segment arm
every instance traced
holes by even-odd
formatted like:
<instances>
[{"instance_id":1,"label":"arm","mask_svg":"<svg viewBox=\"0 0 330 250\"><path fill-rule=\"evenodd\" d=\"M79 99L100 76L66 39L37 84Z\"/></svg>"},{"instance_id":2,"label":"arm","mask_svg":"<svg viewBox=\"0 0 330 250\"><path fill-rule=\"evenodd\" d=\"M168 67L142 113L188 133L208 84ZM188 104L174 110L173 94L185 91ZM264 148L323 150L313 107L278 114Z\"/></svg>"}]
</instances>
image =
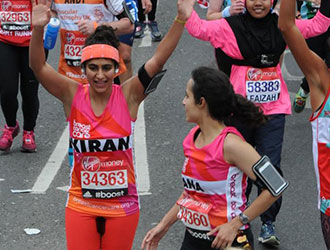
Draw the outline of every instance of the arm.
<instances>
[{"instance_id":1,"label":"arm","mask_svg":"<svg viewBox=\"0 0 330 250\"><path fill-rule=\"evenodd\" d=\"M48 92L62 101L67 117L69 113L71 108L71 104L78 85L76 82L60 74L55 70L48 64L46 62L44 50L43 45L43 34L45 25L49 22L50 16L50 0L40 0L38 6L34 0L33 0L32 3L33 7L32 16L32 23L33 27L32 36L30 41L29 54L29 59L30 67L33 71L38 80L45 88Z\"/></svg>"},{"instance_id":2,"label":"arm","mask_svg":"<svg viewBox=\"0 0 330 250\"><path fill-rule=\"evenodd\" d=\"M206 19L209 20L221 19L222 17L221 9L224 0L209 0L209 5L206 16Z\"/></svg>"},{"instance_id":3,"label":"arm","mask_svg":"<svg viewBox=\"0 0 330 250\"><path fill-rule=\"evenodd\" d=\"M146 250L156 250L158 246L159 242L167 232L172 225L177 221L177 215L179 211L180 207L176 204L175 204L162 219L158 224L157 226L148 231L148 232L144 238L140 249L144 249L146 246ZM182 193L179 199L184 195Z\"/></svg>"},{"instance_id":4,"label":"arm","mask_svg":"<svg viewBox=\"0 0 330 250\"><path fill-rule=\"evenodd\" d=\"M316 36L322 34L327 31L330 25L330 1L326 0L322 0L321 5L319 10L316 14L312 19L307 19L303 20L301 19L296 21L296 24L298 28L302 34L305 39Z\"/></svg>"},{"instance_id":5,"label":"arm","mask_svg":"<svg viewBox=\"0 0 330 250\"><path fill-rule=\"evenodd\" d=\"M148 75L152 77L156 74L161 71L164 65L175 49L180 39L184 29L184 24L173 20L173 23L165 37L162 40L158 46L154 54L145 64L145 69ZM122 88L128 104L132 118L136 118L139 105L144 99L146 96L144 93L144 88L137 75L135 75L122 84ZM185 16L181 12L182 6L184 6L183 2L188 0L178 0L178 11L177 18L184 21L186 20Z\"/></svg>"},{"instance_id":6,"label":"arm","mask_svg":"<svg viewBox=\"0 0 330 250\"><path fill-rule=\"evenodd\" d=\"M224 157L227 162L240 168L247 176L253 180L256 180L256 177L251 167L260 159L260 156L251 145L244 141L238 136L233 134L228 134L225 140L224 145ZM241 221L238 217L236 217L228 223L218 226L208 233L211 235L217 233L216 237L212 243L212 247L226 247L231 245L237 234L237 232L243 225ZM271 195L271 193L266 189L261 192L261 193L243 213L248 216L251 221L269 208L278 198Z\"/></svg>"},{"instance_id":7,"label":"arm","mask_svg":"<svg viewBox=\"0 0 330 250\"><path fill-rule=\"evenodd\" d=\"M201 19L198 15L193 9L192 6L188 6L191 7L191 11L187 12L189 18L185 26L187 30L190 35L196 38L204 41L208 41L215 47L221 47L217 44L221 41L221 43L225 43L224 36L226 36L225 25L227 28L227 21L224 19L211 20L209 21ZM220 40L223 39L223 41Z\"/></svg>"},{"instance_id":8,"label":"arm","mask_svg":"<svg viewBox=\"0 0 330 250\"><path fill-rule=\"evenodd\" d=\"M234 15L236 15L244 12L245 8L245 4L244 1L240 0L235 0L231 2L231 6L227 6L224 10L220 11L223 4L223 0L209 0L210 4L207 12L206 19L208 20L212 20L224 18Z\"/></svg>"},{"instance_id":9,"label":"arm","mask_svg":"<svg viewBox=\"0 0 330 250\"><path fill-rule=\"evenodd\" d=\"M126 0L107 0L105 4L105 6L111 13L112 14L117 17L118 21L108 22L102 22L98 23L93 20L89 20L85 19L80 20L77 25L80 32L87 36L91 35L95 30L97 26L101 25L105 25L110 26L115 30L116 35L131 34L134 30L134 25L124 13L123 2Z\"/></svg>"},{"instance_id":10,"label":"arm","mask_svg":"<svg viewBox=\"0 0 330 250\"><path fill-rule=\"evenodd\" d=\"M106 23L100 23L102 24L110 26L115 30L116 35L120 35L129 34L133 32L134 30L134 24L130 22L130 20L126 17L124 18L122 18L117 21Z\"/></svg>"},{"instance_id":11,"label":"arm","mask_svg":"<svg viewBox=\"0 0 330 250\"><path fill-rule=\"evenodd\" d=\"M329 86L330 79L330 75L326 65L324 61L313 52L309 49L304 38L295 24L295 4L294 0L282 0L283 2L280 12L279 23L279 27L282 33L284 38L290 49L296 61L300 68L303 72L307 79L309 86L311 90L311 103L313 111L316 111L323 101L328 90Z\"/></svg>"}]
</instances>

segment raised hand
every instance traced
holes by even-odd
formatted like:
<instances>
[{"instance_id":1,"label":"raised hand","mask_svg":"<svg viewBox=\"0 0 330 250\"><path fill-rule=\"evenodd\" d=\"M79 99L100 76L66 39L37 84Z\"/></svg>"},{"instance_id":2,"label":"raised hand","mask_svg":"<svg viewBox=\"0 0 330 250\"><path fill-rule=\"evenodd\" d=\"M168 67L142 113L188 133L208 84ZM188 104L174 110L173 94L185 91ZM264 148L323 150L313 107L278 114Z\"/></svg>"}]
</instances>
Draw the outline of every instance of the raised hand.
<instances>
[{"instance_id":1,"label":"raised hand","mask_svg":"<svg viewBox=\"0 0 330 250\"><path fill-rule=\"evenodd\" d=\"M32 10L32 24L33 28L41 28L43 29L48 23L50 19L51 15L50 7L51 5L51 0L39 0L37 4L37 0L31 0L33 9Z\"/></svg>"},{"instance_id":2,"label":"raised hand","mask_svg":"<svg viewBox=\"0 0 330 250\"><path fill-rule=\"evenodd\" d=\"M180 20L186 21L190 17L193 10L193 7L196 1L197 0L178 0L177 5L177 9L178 13L177 15Z\"/></svg>"},{"instance_id":3,"label":"raised hand","mask_svg":"<svg viewBox=\"0 0 330 250\"><path fill-rule=\"evenodd\" d=\"M231 4L230 8L229 12L230 11L231 16L234 15L240 14L240 13L244 12L245 6L245 5L244 1L240 0L235 0L230 2L233 4Z\"/></svg>"}]
</instances>

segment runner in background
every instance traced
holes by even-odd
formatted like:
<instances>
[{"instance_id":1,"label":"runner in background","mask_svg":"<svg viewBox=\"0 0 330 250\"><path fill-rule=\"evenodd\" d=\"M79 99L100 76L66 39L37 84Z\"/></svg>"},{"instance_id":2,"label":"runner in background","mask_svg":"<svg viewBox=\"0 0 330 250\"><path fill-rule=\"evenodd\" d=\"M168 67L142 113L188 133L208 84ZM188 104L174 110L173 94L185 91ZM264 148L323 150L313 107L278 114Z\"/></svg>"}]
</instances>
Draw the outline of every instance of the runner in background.
<instances>
[{"instance_id":1,"label":"runner in background","mask_svg":"<svg viewBox=\"0 0 330 250\"><path fill-rule=\"evenodd\" d=\"M80 64L81 50L85 42L87 36L93 33L98 25L105 24L110 26L115 29L117 35L132 33L134 30L134 21L130 20L127 12L124 11L123 4L126 0L95 0L75 1L55 0L52 8L56 13L61 22L60 36L61 44L61 51L58 68L58 72L77 81L87 83L86 76L82 73Z\"/></svg>"},{"instance_id":2,"label":"runner in background","mask_svg":"<svg viewBox=\"0 0 330 250\"><path fill-rule=\"evenodd\" d=\"M31 14L32 6L30 0L14 1L9 0L7 1L1 1L0 8L0 51L1 55L0 66L0 92L1 108L5 118L6 123L2 132L0 139L0 150L6 151L10 150L14 139L18 134L20 130L17 118L17 113L19 106L17 97L20 89L22 99L23 123L23 137L21 150L24 152L35 152L36 147L34 130L39 110L38 88L39 84L28 64L29 50L29 44L32 30L31 19Z\"/></svg>"},{"instance_id":3,"label":"runner in background","mask_svg":"<svg viewBox=\"0 0 330 250\"><path fill-rule=\"evenodd\" d=\"M281 72L280 58L287 46L277 26L278 20L278 5L272 10L272 0L245 0L246 13L210 21L200 19L193 9L194 0L188 0L193 4L187 11L190 16L186 24L186 28L191 35L201 40L209 41L216 50L216 57L219 61L218 66L229 75L235 91L254 103L262 109L268 120L265 124L257 128L250 128L243 122L238 121L230 117L226 124L236 127L247 141L254 146L260 155L267 155L280 173L281 171L281 156L283 141L286 115L291 114L291 103L289 93ZM275 229L275 221L281 207L281 197L261 216L262 226L258 240L264 244L279 245L280 241ZM312 20L297 20L298 27L306 38L322 34L329 28L330 22L329 18L318 12ZM324 3L329 0L322 0L321 8L328 8ZM221 66L231 65L233 66L225 68ZM262 192L259 187L258 193Z\"/></svg>"},{"instance_id":4,"label":"runner in background","mask_svg":"<svg viewBox=\"0 0 330 250\"><path fill-rule=\"evenodd\" d=\"M151 32L151 37L153 41L159 41L163 38L162 34L159 30L158 25L155 19L156 19L156 12L157 8L158 0L151 0L152 6L152 7L151 11L147 14L148 18L148 22L146 22L146 16L144 12L142 1L143 0L138 0L138 4L139 10L138 14L139 16L139 21L136 26L135 38L140 38L144 37L144 31L147 25L148 25L149 28Z\"/></svg>"},{"instance_id":5,"label":"runner in background","mask_svg":"<svg viewBox=\"0 0 330 250\"><path fill-rule=\"evenodd\" d=\"M320 210L320 217L323 235L327 249L330 249L330 137L329 133L330 119L330 73L328 69L328 65L324 62L323 58L320 57L311 50L301 34L295 23L295 0L282 0L282 4L280 12L279 27L281 29L283 36L300 68L306 77L310 92L310 99L312 110L312 114L310 120L312 125L313 139L313 149L314 167L317 179L318 197L318 207ZM327 11L320 10L325 16L330 17L330 1L321 2L321 6L326 3L328 6ZM330 44L326 44L325 50L330 50Z\"/></svg>"},{"instance_id":6,"label":"runner in background","mask_svg":"<svg viewBox=\"0 0 330 250\"><path fill-rule=\"evenodd\" d=\"M328 31L321 35L307 39L306 41L310 49L326 62L329 68L330 66L330 51L327 45L330 40L330 28ZM293 108L296 113L299 113L303 111L305 107L307 99L309 95L309 87L305 76L301 81L300 87L297 93L293 102ZM297 9L299 9L298 18L305 19L310 19L314 17L320 7L320 0L315 0L313 1L297 1L299 5ZM300 9L299 7L300 4Z\"/></svg>"},{"instance_id":7,"label":"runner in background","mask_svg":"<svg viewBox=\"0 0 330 250\"><path fill-rule=\"evenodd\" d=\"M41 48L44 29L50 18L50 1L42 0L37 3L33 0L33 31L30 46L30 65L37 77L48 92L55 96L63 103L64 111L70 125L70 140L74 153L73 168L70 172L71 182L66 207L66 224L67 246L68 250L111 250L115 249L126 250L131 250L139 216L140 208L135 175L136 171L133 160L132 149L132 133L140 104L157 86L156 81L164 72L162 68L176 47L184 30L184 25L180 22L181 12L179 12L169 31L157 48L155 54L139 69L139 73L120 85L113 84L113 79L125 70L125 66L120 57L118 49L119 43L112 27L102 25L96 28L95 32L87 38L81 55L82 69L86 74L89 84L80 83L62 75L45 62L44 52ZM177 5L181 5L183 0L179 0Z\"/></svg>"},{"instance_id":8,"label":"runner in background","mask_svg":"<svg viewBox=\"0 0 330 250\"><path fill-rule=\"evenodd\" d=\"M133 32L129 34L119 36L120 44L119 50L122 57L126 66L127 71L120 75L120 82L123 82L130 78L133 74L132 61L132 49L134 40L135 30L138 20L138 13L137 0L126 0L126 4L129 10L134 21L135 26ZM152 7L151 1L149 0L142 0L142 7L144 12L142 13L146 14L150 12ZM115 83L119 83L118 81Z\"/></svg>"}]
</instances>

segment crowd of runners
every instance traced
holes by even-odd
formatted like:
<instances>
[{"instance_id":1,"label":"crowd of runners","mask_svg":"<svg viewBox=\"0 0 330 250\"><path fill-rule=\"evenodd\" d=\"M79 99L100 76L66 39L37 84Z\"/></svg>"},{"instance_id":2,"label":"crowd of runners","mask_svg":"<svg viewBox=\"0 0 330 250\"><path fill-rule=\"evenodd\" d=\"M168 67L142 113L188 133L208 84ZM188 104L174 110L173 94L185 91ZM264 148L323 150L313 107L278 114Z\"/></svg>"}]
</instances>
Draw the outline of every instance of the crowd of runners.
<instances>
[{"instance_id":1,"label":"crowd of runners","mask_svg":"<svg viewBox=\"0 0 330 250\"><path fill-rule=\"evenodd\" d=\"M181 250L228 249L232 246L241 249L253 249L254 239L250 226L252 220L260 216L262 224L257 240L263 244L278 246L281 242L275 230L275 221L281 207L281 197L288 184L281 169L281 156L286 116L291 114L291 105L295 112L302 112L309 95L312 109L313 154L317 183L322 232L327 249L330 249L330 140L329 136L330 116L330 74L328 70L330 50L330 0L303 1L287 0L221 0L197 1L202 6L208 8L205 20L200 18L195 10L196 0L178 0L176 17L165 36L159 31L156 19L157 0L91 0L79 1L57 0L1 1L0 51L8 59L1 61L0 74L1 78L0 91L1 108L6 122L0 138L0 150L8 152L20 130L16 115L18 108L17 96L19 88L22 96L23 126L22 152L37 152L34 131L39 110L38 91L39 82L52 95L61 101L69 128L70 183L65 213L67 250L131 249L139 220L140 210L133 151L133 133L139 106L157 87L166 71L162 68L174 52L185 28L192 37L211 43L214 49L217 69L206 67L193 69L185 88L184 106L187 122L195 124L183 141L184 161L182 171L183 192L159 223L147 232L142 243L141 249L157 249L159 242L173 224L180 220L186 227ZM305 77L292 105L287 87L281 71L281 58L288 45ZM57 71L47 63L47 50L43 47L44 31L53 15L61 21L60 34L61 52ZM132 48L134 39L143 37L148 26L153 42L160 42L153 56L134 73L132 65ZM259 190L256 200L249 200L253 184Z\"/></svg>"}]
</instances>

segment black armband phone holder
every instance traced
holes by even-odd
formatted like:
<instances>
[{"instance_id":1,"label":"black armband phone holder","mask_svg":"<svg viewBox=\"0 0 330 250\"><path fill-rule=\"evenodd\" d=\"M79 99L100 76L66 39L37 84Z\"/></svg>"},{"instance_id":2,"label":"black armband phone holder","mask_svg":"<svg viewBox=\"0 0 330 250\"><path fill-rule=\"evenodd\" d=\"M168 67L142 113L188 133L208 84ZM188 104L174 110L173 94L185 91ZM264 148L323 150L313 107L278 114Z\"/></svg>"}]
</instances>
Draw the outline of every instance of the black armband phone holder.
<instances>
[{"instance_id":1,"label":"black armband phone holder","mask_svg":"<svg viewBox=\"0 0 330 250\"><path fill-rule=\"evenodd\" d=\"M144 88L145 89L144 94L149 94L154 91L155 91L160 81L163 77L167 70L166 69L159 72L151 78L148 74L145 69L145 64L143 64L140 68L138 72L138 77Z\"/></svg>"},{"instance_id":2,"label":"black armband phone holder","mask_svg":"<svg viewBox=\"0 0 330 250\"><path fill-rule=\"evenodd\" d=\"M258 162L253 165L252 169L257 178L255 182L256 185L262 188L267 188L273 196L277 196L281 195L284 190L288 187L289 183L282 177L280 173L272 164L267 156L263 156Z\"/></svg>"}]
</instances>

